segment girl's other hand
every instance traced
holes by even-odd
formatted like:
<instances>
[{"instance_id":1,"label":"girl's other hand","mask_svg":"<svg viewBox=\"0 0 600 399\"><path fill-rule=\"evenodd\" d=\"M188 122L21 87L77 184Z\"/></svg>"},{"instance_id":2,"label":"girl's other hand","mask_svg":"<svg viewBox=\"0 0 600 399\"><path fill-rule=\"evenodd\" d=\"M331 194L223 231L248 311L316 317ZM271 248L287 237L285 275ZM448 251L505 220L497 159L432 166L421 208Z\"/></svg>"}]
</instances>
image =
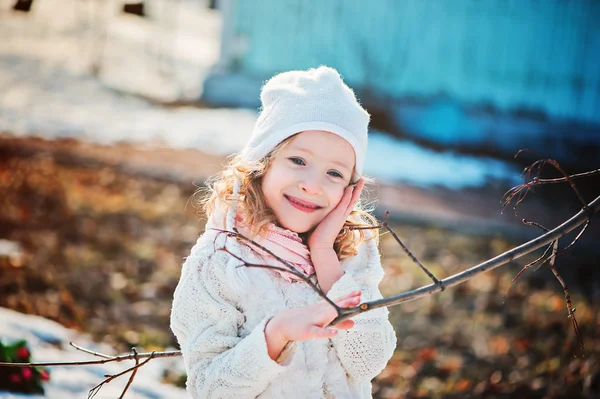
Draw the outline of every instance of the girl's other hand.
<instances>
[{"instance_id":1,"label":"girl's other hand","mask_svg":"<svg viewBox=\"0 0 600 399\"><path fill-rule=\"evenodd\" d=\"M311 251L316 249L325 248L329 249L333 247L334 242L347 219L359 200L364 186L364 179L360 178L356 185L347 187L342 198L336 207L324 218L310 235L308 239L308 246Z\"/></svg>"},{"instance_id":2,"label":"girl's other hand","mask_svg":"<svg viewBox=\"0 0 600 399\"><path fill-rule=\"evenodd\" d=\"M299 341L317 338L330 338L336 335L338 329L348 330L354 326L354 321L349 319L332 326L324 327L337 317L337 311L329 304L323 300L317 304L285 310L279 313L270 320L265 328L265 332L268 342L270 338L280 342ZM343 308L356 306L360 303L361 291L355 291L333 301L338 306Z\"/></svg>"}]
</instances>

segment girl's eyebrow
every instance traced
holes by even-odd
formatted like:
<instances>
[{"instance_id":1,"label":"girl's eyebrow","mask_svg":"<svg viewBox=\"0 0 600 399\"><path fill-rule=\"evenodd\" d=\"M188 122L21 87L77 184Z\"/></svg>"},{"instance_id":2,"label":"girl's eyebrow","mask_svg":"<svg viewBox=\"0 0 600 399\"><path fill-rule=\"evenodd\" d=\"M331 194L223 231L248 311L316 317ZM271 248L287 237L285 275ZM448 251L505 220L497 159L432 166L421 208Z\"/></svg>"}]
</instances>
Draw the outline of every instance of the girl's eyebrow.
<instances>
[{"instance_id":1,"label":"girl's eyebrow","mask_svg":"<svg viewBox=\"0 0 600 399\"><path fill-rule=\"evenodd\" d=\"M297 151L304 152L305 152L311 155L314 155L314 153L308 149L301 147L296 147L292 149ZM332 160L331 163L335 164L347 169L353 169L351 168L350 168L344 163L340 161L334 160Z\"/></svg>"}]
</instances>

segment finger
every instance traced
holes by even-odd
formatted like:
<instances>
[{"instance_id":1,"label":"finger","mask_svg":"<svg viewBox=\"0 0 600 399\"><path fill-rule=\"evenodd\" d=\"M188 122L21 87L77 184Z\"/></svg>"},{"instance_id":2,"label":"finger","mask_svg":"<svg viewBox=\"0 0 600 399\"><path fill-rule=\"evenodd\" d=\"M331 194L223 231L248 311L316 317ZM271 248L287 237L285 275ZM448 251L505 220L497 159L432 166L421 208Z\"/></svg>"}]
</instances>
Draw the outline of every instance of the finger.
<instances>
[{"instance_id":1,"label":"finger","mask_svg":"<svg viewBox=\"0 0 600 399\"><path fill-rule=\"evenodd\" d=\"M334 325L331 325L330 328L335 328L339 330L348 330L354 327L355 323L353 320L347 319L349 320L345 320Z\"/></svg>"},{"instance_id":2,"label":"finger","mask_svg":"<svg viewBox=\"0 0 600 399\"><path fill-rule=\"evenodd\" d=\"M340 300L342 300L355 296L362 294L360 290L356 290L335 299L332 301L336 302Z\"/></svg>"},{"instance_id":3,"label":"finger","mask_svg":"<svg viewBox=\"0 0 600 399\"><path fill-rule=\"evenodd\" d=\"M349 215L356 205L360 199L360 196L364 187L365 182L363 178L361 178L354 187L351 199L348 205L347 210L347 214Z\"/></svg>"},{"instance_id":4,"label":"finger","mask_svg":"<svg viewBox=\"0 0 600 399\"><path fill-rule=\"evenodd\" d=\"M355 306L359 304L360 302L360 296L356 296L337 302L336 303L338 307L343 308Z\"/></svg>"},{"instance_id":5,"label":"finger","mask_svg":"<svg viewBox=\"0 0 600 399\"><path fill-rule=\"evenodd\" d=\"M336 207L332 210L330 214L340 218L345 216L346 211L350 203L352 197L352 193L354 188L353 186L348 186L345 190L343 195Z\"/></svg>"},{"instance_id":6,"label":"finger","mask_svg":"<svg viewBox=\"0 0 600 399\"><path fill-rule=\"evenodd\" d=\"M339 208L345 213L350 204L352 200L354 190L355 190L354 186L351 186L347 187L342 198L342 199L339 204Z\"/></svg>"},{"instance_id":7,"label":"finger","mask_svg":"<svg viewBox=\"0 0 600 399\"><path fill-rule=\"evenodd\" d=\"M329 327L327 328L323 328L314 325L310 327L308 332L311 337L316 338L330 338L336 336L338 332L337 329Z\"/></svg>"}]
</instances>

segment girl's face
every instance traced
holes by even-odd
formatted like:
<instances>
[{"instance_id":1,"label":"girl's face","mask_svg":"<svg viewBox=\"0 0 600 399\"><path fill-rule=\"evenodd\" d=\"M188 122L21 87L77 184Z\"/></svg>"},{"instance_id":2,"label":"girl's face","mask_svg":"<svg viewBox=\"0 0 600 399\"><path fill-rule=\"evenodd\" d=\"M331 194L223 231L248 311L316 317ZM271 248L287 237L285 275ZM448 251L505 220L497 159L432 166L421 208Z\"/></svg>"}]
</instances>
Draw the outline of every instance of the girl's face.
<instances>
[{"instance_id":1,"label":"girl's face","mask_svg":"<svg viewBox=\"0 0 600 399\"><path fill-rule=\"evenodd\" d=\"M355 164L355 156L353 148L347 141L335 134L324 131L306 131L296 135L271 161L270 165L262 180L262 191L267 204L272 210L281 226L296 233L303 233L314 229L338 204L351 180Z\"/></svg>"}]
</instances>

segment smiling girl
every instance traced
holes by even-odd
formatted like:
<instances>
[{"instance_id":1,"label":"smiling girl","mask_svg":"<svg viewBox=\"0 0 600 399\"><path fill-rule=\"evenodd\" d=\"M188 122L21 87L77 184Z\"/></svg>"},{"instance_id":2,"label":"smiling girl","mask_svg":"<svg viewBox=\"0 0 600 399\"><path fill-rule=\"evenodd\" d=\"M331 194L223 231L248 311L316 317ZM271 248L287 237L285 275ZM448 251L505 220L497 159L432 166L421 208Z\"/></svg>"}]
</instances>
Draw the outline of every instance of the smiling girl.
<instances>
[{"instance_id":1,"label":"smiling girl","mask_svg":"<svg viewBox=\"0 0 600 399\"><path fill-rule=\"evenodd\" d=\"M208 219L205 233L200 237L183 266L180 281L175 291L171 319L171 327L181 347L188 377L187 390L195 398L371 398L371 380L384 369L396 346L396 338L385 308L376 309L329 327L337 312L295 274L273 269L243 267L243 263L281 266L278 260L259 248L223 231L237 231L289 262L308 277L340 307L353 307L364 301L382 298L378 286L383 277L377 246L377 230L350 230L349 226L371 226L376 221L358 206L364 182L362 173L367 144L369 116L335 70L325 67L303 71L290 71L275 76L264 85L261 92L262 109L250 139L243 151L231 160L226 169L210 180L202 203Z\"/></svg>"}]
</instances>

